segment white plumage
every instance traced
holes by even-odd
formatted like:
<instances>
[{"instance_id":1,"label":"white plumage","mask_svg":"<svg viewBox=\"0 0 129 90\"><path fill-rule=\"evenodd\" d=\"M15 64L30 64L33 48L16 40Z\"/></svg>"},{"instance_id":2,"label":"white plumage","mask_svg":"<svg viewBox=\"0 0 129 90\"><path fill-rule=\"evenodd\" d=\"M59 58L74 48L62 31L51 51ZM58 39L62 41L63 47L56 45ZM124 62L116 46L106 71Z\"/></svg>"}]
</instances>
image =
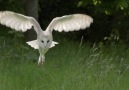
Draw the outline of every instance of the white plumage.
<instances>
[{"instance_id":1,"label":"white plumage","mask_svg":"<svg viewBox=\"0 0 129 90\"><path fill-rule=\"evenodd\" d=\"M27 44L34 48L34 49L38 49L40 54L38 64L43 64L45 60L45 54L48 50L50 48L56 46L54 45L59 43L53 41L52 32L53 30L61 32L63 31L67 32L72 31L79 31L80 29L84 29L90 27L90 24L94 22L93 21L92 17L88 16L89 15L80 14L66 15L61 17L57 17L53 19L44 32L43 30L42 30L39 24L33 17L25 16L21 14L16 13L9 11L0 11L0 22L2 25L6 25L6 26L16 30L17 31L21 31L23 32L27 31L27 30L32 28L33 25L35 32L36 30L37 35L37 39L32 41L27 42Z\"/></svg>"},{"instance_id":2,"label":"white plumage","mask_svg":"<svg viewBox=\"0 0 129 90\"><path fill-rule=\"evenodd\" d=\"M0 12L0 23L9 27L16 30L17 31L23 30L21 31L25 32L27 29L31 29L32 25L33 25L30 20L32 18L28 17L27 17L23 15L14 13L9 11L4 11L6 12Z\"/></svg>"},{"instance_id":3,"label":"white plumage","mask_svg":"<svg viewBox=\"0 0 129 90\"><path fill-rule=\"evenodd\" d=\"M76 30L77 31L81 29L86 29L84 28L89 27L91 22L93 22L93 19L91 17L81 14L74 14L72 15L67 15L62 17L58 17L54 19L55 23L53 24L55 24L53 28L55 30L61 32L64 30L65 32L72 31Z\"/></svg>"}]
</instances>

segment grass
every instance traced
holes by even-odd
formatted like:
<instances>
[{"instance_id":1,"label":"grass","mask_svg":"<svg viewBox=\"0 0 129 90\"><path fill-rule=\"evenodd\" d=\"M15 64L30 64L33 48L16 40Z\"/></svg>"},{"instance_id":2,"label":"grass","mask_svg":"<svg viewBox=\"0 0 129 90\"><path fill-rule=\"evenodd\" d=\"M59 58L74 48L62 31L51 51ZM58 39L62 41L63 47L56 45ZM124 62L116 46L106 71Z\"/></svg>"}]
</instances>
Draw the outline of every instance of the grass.
<instances>
[{"instance_id":1,"label":"grass","mask_svg":"<svg viewBox=\"0 0 129 90\"><path fill-rule=\"evenodd\" d=\"M80 42L69 41L64 39L63 41L59 40L60 44L53 48L48 51L46 55L46 61L44 65L40 67L37 66L38 55L38 51L34 50L24 43L22 41L9 39L10 38L0 37L0 90L129 90L129 79L128 81L129 70L128 65L129 67L129 48L128 48L124 45L103 46L99 48L95 45L91 47L91 46L87 44L83 44L79 47Z\"/></svg>"}]
</instances>

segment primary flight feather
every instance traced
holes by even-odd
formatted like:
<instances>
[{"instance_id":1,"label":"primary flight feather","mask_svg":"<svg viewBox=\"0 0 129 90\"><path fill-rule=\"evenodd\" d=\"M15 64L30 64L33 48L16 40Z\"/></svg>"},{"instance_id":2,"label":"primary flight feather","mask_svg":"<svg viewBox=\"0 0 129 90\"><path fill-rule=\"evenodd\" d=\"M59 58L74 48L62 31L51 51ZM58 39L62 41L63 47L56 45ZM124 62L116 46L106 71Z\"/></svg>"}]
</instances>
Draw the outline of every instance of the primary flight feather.
<instances>
[{"instance_id":1,"label":"primary flight feather","mask_svg":"<svg viewBox=\"0 0 129 90\"><path fill-rule=\"evenodd\" d=\"M76 31L90 27L90 24L94 22L93 21L92 17L91 17L87 15L82 14L78 14L66 15L61 17L57 17L52 20L48 26L45 31L42 30L38 22L32 17L27 16L10 11L0 11L0 22L2 25L6 25L6 26L16 30L16 31L20 31L24 32L27 31L27 30L32 28L33 25L35 32L36 30L37 35L37 39L32 41L27 42L27 44L34 48L34 49L38 49L40 54L38 62L38 64L43 64L45 61L45 54L48 50L49 48L53 47L57 44L59 43L53 41L52 32L53 30L61 32L63 31L67 32L72 31Z\"/></svg>"}]
</instances>

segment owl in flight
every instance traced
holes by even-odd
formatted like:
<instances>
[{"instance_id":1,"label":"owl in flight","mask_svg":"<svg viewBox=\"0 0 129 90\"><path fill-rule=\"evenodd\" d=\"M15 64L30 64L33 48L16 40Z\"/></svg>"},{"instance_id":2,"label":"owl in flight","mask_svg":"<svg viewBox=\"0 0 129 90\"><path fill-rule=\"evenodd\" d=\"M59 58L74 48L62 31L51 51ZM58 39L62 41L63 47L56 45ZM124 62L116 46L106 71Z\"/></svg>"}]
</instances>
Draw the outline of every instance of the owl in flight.
<instances>
[{"instance_id":1,"label":"owl in flight","mask_svg":"<svg viewBox=\"0 0 129 90\"><path fill-rule=\"evenodd\" d=\"M61 32L63 31L67 32L72 31L78 31L82 29L84 29L90 27L90 24L93 23L93 18L87 15L83 14L78 14L66 15L61 17L57 17L52 20L48 26L45 31L41 29L41 28L38 22L32 17L27 16L17 13L10 11L0 11L0 24L5 25L8 27L9 27L16 30L16 31L20 31L24 32L32 28L33 27L37 34L37 38L36 40L25 42L29 45L35 49L38 49L40 54L38 62L38 65L43 64L45 61L45 54L48 50L49 48L53 47L57 44L58 44L57 42L53 41L52 31L54 30L57 31Z\"/></svg>"}]
</instances>

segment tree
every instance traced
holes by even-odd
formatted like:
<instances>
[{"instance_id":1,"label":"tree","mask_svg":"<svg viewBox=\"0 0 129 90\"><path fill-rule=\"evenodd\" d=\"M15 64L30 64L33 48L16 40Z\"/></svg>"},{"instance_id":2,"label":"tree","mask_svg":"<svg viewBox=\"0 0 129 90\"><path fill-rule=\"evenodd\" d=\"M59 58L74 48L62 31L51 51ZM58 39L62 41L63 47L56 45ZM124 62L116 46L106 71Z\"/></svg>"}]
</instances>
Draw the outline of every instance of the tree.
<instances>
[{"instance_id":1,"label":"tree","mask_svg":"<svg viewBox=\"0 0 129 90\"><path fill-rule=\"evenodd\" d=\"M38 0L24 0L24 5L25 15L34 17L34 18L38 20ZM36 34L34 30L27 30L29 31L25 32L25 36L27 41L30 40L34 40L36 38Z\"/></svg>"}]
</instances>

